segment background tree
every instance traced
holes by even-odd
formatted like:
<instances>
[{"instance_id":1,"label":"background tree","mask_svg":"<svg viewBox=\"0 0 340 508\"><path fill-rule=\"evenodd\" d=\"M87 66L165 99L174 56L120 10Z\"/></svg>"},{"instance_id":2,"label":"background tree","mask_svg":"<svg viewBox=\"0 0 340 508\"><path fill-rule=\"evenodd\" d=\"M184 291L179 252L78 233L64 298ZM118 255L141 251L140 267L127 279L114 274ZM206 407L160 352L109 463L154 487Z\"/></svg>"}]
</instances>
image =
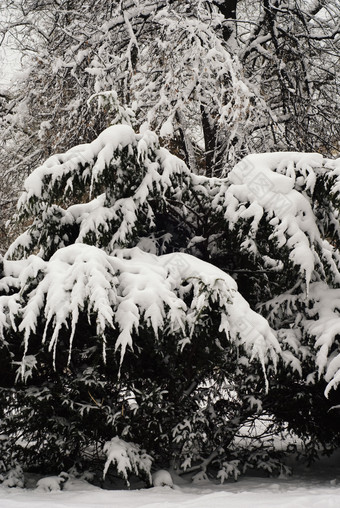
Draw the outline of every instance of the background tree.
<instances>
[{"instance_id":1,"label":"background tree","mask_svg":"<svg viewBox=\"0 0 340 508\"><path fill-rule=\"evenodd\" d=\"M23 165L28 156L19 147L35 146L31 150L28 171L49 155L84 141L93 140L110 121L104 107L96 110L96 100L89 109L88 100L95 92L118 91L121 103L134 107L137 126L146 123L167 139L168 144L181 153L192 171L216 174L229 169L245 154L283 149L331 152L338 149L338 114L336 70L338 66L338 4L332 1L308 4L295 0L288 2L238 2L206 1L192 2L148 0L144 2L71 2L11 2L1 8L11 17L1 30L19 44L27 70L18 84L17 108L9 122L11 139L16 125L25 125L28 141L22 139L17 150ZM57 137L52 134L52 127L58 131Z\"/></svg>"}]
</instances>

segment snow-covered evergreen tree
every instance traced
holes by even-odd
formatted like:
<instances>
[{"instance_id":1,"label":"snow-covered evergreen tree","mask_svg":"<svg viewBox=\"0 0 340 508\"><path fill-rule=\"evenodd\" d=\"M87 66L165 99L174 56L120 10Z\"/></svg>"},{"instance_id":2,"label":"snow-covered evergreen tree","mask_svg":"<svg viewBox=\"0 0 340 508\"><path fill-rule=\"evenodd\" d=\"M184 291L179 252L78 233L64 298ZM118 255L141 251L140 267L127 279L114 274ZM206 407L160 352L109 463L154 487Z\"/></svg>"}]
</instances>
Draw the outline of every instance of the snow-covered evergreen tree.
<instances>
[{"instance_id":1,"label":"snow-covered evergreen tree","mask_svg":"<svg viewBox=\"0 0 340 508\"><path fill-rule=\"evenodd\" d=\"M311 425L303 426L296 416L296 403L288 415L278 405L279 397L289 388L292 401L307 401L309 386L334 398L339 380L338 327L339 259L338 194L340 164L316 154L280 153L247 156L224 178L209 178L191 173L184 162L160 146L156 134L144 129L136 135L113 93L112 103L122 124L112 125L90 144L81 144L62 154L54 155L29 175L19 202L16 220L26 225L26 231L13 243L1 264L0 322L5 383L3 430L9 437L11 451L31 466L52 463L62 469L99 460L104 466L106 450L109 465L116 453L109 443L131 442L138 457L144 451L162 464L175 459L181 468L201 475L214 470L221 479L258 464L274 470L280 463L269 459L269 450L260 448L258 439L242 448L236 438L241 427L266 414L275 432L289 427L304 436L317 436L326 445L338 443L338 431L327 439ZM333 402L324 398L324 418ZM312 400L306 410L315 423ZM132 462L123 475L134 469ZM142 460L140 470L147 471Z\"/></svg>"}]
</instances>

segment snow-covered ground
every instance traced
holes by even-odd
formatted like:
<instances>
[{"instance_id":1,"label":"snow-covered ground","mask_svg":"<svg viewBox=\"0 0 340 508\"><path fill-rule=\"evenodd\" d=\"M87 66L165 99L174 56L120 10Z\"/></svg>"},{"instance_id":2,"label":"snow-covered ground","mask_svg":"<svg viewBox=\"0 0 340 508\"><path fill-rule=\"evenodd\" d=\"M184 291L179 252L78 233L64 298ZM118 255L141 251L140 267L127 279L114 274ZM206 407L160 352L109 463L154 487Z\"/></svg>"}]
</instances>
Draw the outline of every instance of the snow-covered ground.
<instances>
[{"instance_id":1,"label":"snow-covered ground","mask_svg":"<svg viewBox=\"0 0 340 508\"><path fill-rule=\"evenodd\" d=\"M335 462L326 465L322 463L309 470L300 471L290 478L277 478L245 477L236 482L229 482L222 485L215 485L209 482L199 485L186 484L175 485L173 489L169 487L156 487L148 489L134 490L103 490L78 480L71 480L65 484L64 491L52 492L47 492L29 489L20 489L0 488L0 508L15 508L19 507L32 508L90 508L94 507L109 508L239 508L269 508L273 507L286 508L340 508L340 467Z\"/></svg>"}]
</instances>

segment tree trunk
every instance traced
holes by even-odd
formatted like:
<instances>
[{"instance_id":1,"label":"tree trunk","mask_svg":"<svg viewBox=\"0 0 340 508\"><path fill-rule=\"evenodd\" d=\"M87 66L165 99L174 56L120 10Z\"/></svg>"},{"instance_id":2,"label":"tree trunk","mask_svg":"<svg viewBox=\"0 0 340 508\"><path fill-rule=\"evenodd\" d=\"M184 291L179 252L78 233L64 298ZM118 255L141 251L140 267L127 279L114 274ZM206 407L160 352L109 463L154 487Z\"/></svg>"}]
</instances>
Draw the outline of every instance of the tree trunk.
<instances>
[{"instance_id":1,"label":"tree trunk","mask_svg":"<svg viewBox=\"0 0 340 508\"><path fill-rule=\"evenodd\" d=\"M217 121L218 117L214 104L201 104L201 119L205 145L205 172L206 176L211 177L218 173L221 168L221 155L219 152L218 130L215 123ZM229 19L236 20L236 14L237 0L212 0L212 2L219 10L224 17L225 22ZM234 28L227 24L223 24L222 29L223 38L226 43L229 40ZM214 116L216 119L214 122Z\"/></svg>"}]
</instances>

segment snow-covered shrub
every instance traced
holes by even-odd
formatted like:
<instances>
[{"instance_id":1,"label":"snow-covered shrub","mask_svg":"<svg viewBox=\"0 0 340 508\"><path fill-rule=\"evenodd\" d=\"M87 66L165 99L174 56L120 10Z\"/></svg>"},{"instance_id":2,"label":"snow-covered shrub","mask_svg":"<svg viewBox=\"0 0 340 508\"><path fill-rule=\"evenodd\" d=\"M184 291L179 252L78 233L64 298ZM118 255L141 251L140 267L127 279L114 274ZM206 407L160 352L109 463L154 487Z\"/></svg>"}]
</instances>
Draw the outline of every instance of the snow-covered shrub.
<instances>
[{"instance_id":1,"label":"snow-covered shrub","mask_svg":"<svg viewBox=\"0 0 340 508\"><path fill-rule=\"evenodd\" d=\"M124 441L117 436L105 444L103 450L107 457L103 473L104 479L111 464L125 481L129 487L129 476L133 474L142 478L147 481L147 483L152 484L151 468L152 464L152 458L136 444Z\"/></svg>"},{"instance_id":2,"label":"snow-covered shrub","mask_svg":"<svg viewBox=\"0 0 340 508\"><path fill-rule=\"evenodd\" d=\"M165 470L156 470L152 475L152 485L155 487L159 487L159 486L163 487L167 486L172 488L173 486L173 480L171 475L169 471Z\"/></svg>"},{"instance_id":3,"label":"snow-covered shrub","mask_svg":"<svg viewBox=\"0 0 340 508\"><path fill-rule=\"evenodd\" d=\"M25 479L22 467L18 465L13 468L10 469L6 474L2 475L1 481L2 486L12 488L23 488L25 483Z\"/></svg>"},{"instance_id":4,"label":"snow-covered shrub","mask_svg":"<svg viewBox=\"0 0 340 508\"><path fill-rule=\"evenodd\" d=\"M63 472L56 476L45 477L38 480L36 487L37 490L47 492L51 492L58 491L63 489L63 486L68 479L68 474Z\"/></svg>"},{"instance_id":5,"label":"snow-covered shrub","mask_svg":"<svg viewBox=\"0 0 340 508\"><path fill-rule=\"evenodd\" d=\"M64 154L54 155L29 176L19 203L17 218L29 226L11 247L4 260L0 282L0 307L1 359L8 375L6 400L9 410L2 424L5 432L12 434L24 429L27 443L34 443L34 447L22 447L21 453L32 466L51 463L67 470L75 464L84 469L95 459L99 469L104 444L108 455L105 470L114 463L126 480L129 472L144 471L138 449L145 449L165 467L173 457L189 472L200 475L224 469L224 476L229 472L230 452L235 434L244 422L267 411L278 429L288 421L292 427L299 426L302 435L315 433L317 403L307 396L312 387L324 401L322 419L331 419L329 412L338 382L337 303L335 296L340 279L338 246L340 241L337 225L338 163L310 154L283 153L247 156L226 178L208 178L192 174L184 163L159 146L158 137L146 130L137 135L128 124L109 127L93 143L76 146ZM291 396L284 406L280 402L287 392ZM133 443L130 457L124 442ZM332 446L340 439L335 429ZM322 394L327 384L329 401ZM331 297L332 309L325 310Z\"/></svg>"}]
</instances>

